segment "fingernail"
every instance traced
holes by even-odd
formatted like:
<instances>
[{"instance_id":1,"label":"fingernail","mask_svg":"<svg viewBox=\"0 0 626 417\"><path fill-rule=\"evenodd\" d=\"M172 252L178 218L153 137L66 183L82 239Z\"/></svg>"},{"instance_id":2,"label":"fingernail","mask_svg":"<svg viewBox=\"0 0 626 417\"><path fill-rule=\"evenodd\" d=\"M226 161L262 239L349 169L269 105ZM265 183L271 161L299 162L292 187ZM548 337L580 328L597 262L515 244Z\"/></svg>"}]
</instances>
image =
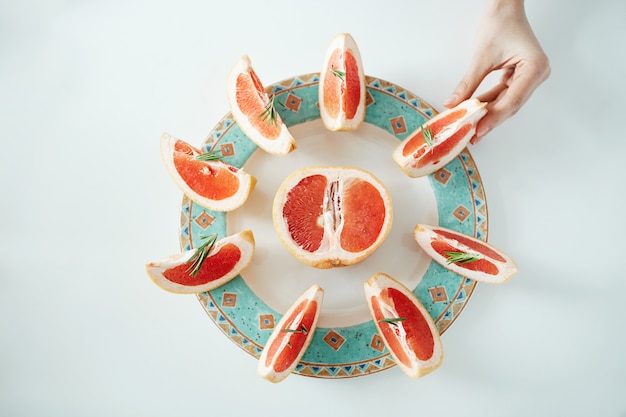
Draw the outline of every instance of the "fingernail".
<instances>
[{"instance_id":1,"label":"fingernail","mask_svg":"<svg viewBox=\"0 0 626 417\"><path fill-rule=\"evenodd\" d=\"M449 97L444 101L443 105L446 106L450 105L456 102L458 97L455 95L453 95Z\"/></svg>"},{"instance_id":2,"label":"fingernail","mask_svg":"<svg viewBox=\"0 0 626 417\"><path fill-rule=\"evenodd\" d=\"M478 138L479 139L483 137L489 133L490 129L491 128L486 127L482 127L477 131L476 135Z\"/></svg>"}]
</instances>

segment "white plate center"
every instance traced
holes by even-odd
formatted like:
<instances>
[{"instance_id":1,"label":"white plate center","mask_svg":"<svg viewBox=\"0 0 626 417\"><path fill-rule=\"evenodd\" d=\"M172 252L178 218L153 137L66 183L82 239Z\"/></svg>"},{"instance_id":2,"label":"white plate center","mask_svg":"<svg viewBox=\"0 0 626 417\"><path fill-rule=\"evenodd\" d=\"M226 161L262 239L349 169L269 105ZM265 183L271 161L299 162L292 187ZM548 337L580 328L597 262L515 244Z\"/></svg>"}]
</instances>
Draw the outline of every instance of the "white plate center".
<instances>
[{"instance_id":1,"label":"white plate center","mask_svg":"<svg viewBox=\"0 0 626 417\"><path fill-rule=\"evenodd\" d=\"M300 294L315 282L325 290L319 326L330 328L345 327L371 320L364 296L363 283L377 272L385 272L413 289L423 277L431 261L417 245L413 238L413 229L417 223L439 224L435 196L427 178L411 179L404 174L391 158L392 151L399 143L398 139L379 127L366 123L354 132L330 132L319 119L290 127L290 131L296 140L298 148L286 156L272 156L259 149L246 162L244 169L257 178L257 184L248 200L241 208L229 213L227 219L228 235L251 228L255 236L256 248L252 263L242 272L242 277L253 292L274 310L284 313ZM355 166L371 172L385 184L392 198L394 215L392 229L384 243L370 257L355 265L330 269L319 269L308 266L295 259L279 241L272 223L272 206L275 193L285 178L295 170L312 165Z\"/></svg>"}]
</instances>

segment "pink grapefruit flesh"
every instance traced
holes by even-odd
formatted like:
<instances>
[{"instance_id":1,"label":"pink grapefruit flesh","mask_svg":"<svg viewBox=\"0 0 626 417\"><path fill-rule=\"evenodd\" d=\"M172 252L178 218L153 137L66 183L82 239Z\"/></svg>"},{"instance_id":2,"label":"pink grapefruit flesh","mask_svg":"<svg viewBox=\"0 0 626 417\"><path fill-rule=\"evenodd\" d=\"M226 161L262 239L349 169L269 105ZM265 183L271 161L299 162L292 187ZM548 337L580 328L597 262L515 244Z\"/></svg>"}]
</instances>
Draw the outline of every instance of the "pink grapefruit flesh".
<instances>
[{"instance_id":1,"label":"pink grapefruit flesh","mask_svg":"<svg viewBox=\"0 0 626 417\"><path fill-rule=\"evenodd\" d=\"M492 245L475 238L456 231L438 226L419 224L414 229L414 238L421 248L438 263L444 267L460 275L477 281L496 284L506 282L518 271L517 265L512 258L501 250ZM454 262L456 254L467 258Z\"/></svg>"},{"instance_id":2,"label":"pink grapefruit flesh","mask_svg":"<svg viewBox=\"0 0 626 417\"><path fill-rule=\"evenodd\" d=\"M443 349L438 331L429 313L414 294L405 286L390 276L383 273L376 273L364 285L367 302L375 324L388 350L401 370L409 377L416 378L426 375L439 367L443 359Z\"/></svg>"},{"instance_id":3,"label":"pink grapefruit flesh","mask_svg":"<svg viewBox=\"0 0 626 417\"><path fill-rule=\"evenodd\" d=\"M324 290L318 285L314 284L304 291L285 313L279 321L270 335L259 358L257 369L259 375L268 380L275 383L284 380L298 364L308 348L313 338L317 325L323 301Z\"/></svg>"},{"instance_id":4,"label":"pink grapefruit flesh","mask_svg":"<svg viewBox=\"0 0 626 417\"><path fill-rule=\"evenodd\" d=\"M409 134L395 149L392 154L393 159L406 175L414 178L424 176L432 173L444 166L457 157L467 145L475 134L477 122L487 113L486 104L476 99L468 99L454 108L440 113Z\"/></svg>"}]
</instances>

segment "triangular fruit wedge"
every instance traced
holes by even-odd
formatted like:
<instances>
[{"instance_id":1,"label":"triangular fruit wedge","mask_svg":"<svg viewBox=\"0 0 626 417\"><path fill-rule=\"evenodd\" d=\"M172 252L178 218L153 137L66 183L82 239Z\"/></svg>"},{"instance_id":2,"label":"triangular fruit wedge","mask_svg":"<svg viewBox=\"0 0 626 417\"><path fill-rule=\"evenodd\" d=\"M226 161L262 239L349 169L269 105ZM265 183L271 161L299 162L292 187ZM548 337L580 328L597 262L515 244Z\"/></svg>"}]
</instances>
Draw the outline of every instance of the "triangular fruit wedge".
<instances>
[{"instance_id":1,"label":"triangular fruit wedge","mask_svg":"<svg viewBox=\"0 0 626 417\"><path fill-rule=\"evenodd\" d=\"M196 248L169 257L160 261L146 264L146 270L150 278L163 289L174 293L185 294L195 294L215 289L236 277L251 261L255 247L254 235L249 229L220 239L212 236Z\"/></svg>"},{"instance_id":2,"label":"triangular fruit wedge","mask_svg":"<svg viewBox=\"0 0 626 417\"><path fill-rule=\"evenodd\" d=\"M257 371L260 376L274 383L284 380L293 370L297 366L313 339L322 305L324 290L315 283L305 291L292 305L280 320L269 337L259 358Z\"/></svg>"},{"instance_id":3,"label":"triangular fruit wedge","mask_svg":"<svg viewBox=\"0 0 626 417\"><path fill-rule=\"evenodd\" d=\"M475 134L477 123L487 112L485 103L473 98L465 101L453 108L440 113L409 134L394 150L392 155L393 159L408 176L414 178L429 175L447 164L459 155Z\"/></svg>"},{"instance_id":4,"label":"triangular fruit wedge","mask_svg":"<svg viewBox=\"0 0 626 417\"><path fill-rule=\"evenodd\" d=\"M344 33L334 37L327 48L320 75L319 90L319 105L321 118L327 129L334 131L346 131L358 129L365 117L365 77L360 53L356 43L350 34Z\"/></svg>"},{"instance_id":5,"label":"triangular fruit wedge","mask_svg":"<svg viewBox=\"0 0 626 417\"><path fill-rule=\"evenodd\" d=\"M496 247L476 238L442 227L422 224L418 224L414 230L414 238L421 248L431 257L442 266L462 276L481 282L495 284L505 282L518 271L517 265L511 257Z\"/></svg>"},{"instance_id":6,"label":"triangular fruit wedge","mask_svg":"<svg viewBox=\"0 0 626 417\"><path fill-rule=\"evenodd\" d=\"M163 160L169 174L181 191L193 201L210 210L226 212L233 210L239 207L246 201L256 182L255 178L244 171L219 160L205 160L203 152L187 143L168 134L164 133L161 137L160 147Z\"/></svg>"},{"instance_id":7,"label":"triangular fruit wedge","mask_svg":"<svg viewBox=\"0 0 626 417\"><path fill-rule=\"evenodd\" d=\"M266 152L275 155L285 155L297 148L295 141L277 110L278 100L268 95L262 83L255 72L248 56L244 55L232 68L227 79L227 95L232 115L244 134L254 143Z\"/></svg>"},{"instance_id":8,"label":"triangular fruit wedge","mask_svg":"<svg viewBox=\"0 0 626 417\"><path fill-rule=\"evenodd\" d=\"M367 302L375 324L388 350L401 370L411 378L418 378L427 374L439 367L443 360L443 349L438 330L429 313L414 294L397 280L383 273L375 273L364 285Z\"/></svg>"},{"instance_id":9,"label":"triangular fruit wedge","mask_svg":"<svg viewBox=\"0 0 626 417\"><path fill-rule=\"evenodd\" d=\"M292 255L305 264L319 268L329 268L356 264L369 256L383 243L391 229L393 218L392 200L384 184L372 174L360 168L343 166L308 166L295 171L284 180L275 195L272 210L274 226L280 241Z\"/></svg>"}]
</instances>

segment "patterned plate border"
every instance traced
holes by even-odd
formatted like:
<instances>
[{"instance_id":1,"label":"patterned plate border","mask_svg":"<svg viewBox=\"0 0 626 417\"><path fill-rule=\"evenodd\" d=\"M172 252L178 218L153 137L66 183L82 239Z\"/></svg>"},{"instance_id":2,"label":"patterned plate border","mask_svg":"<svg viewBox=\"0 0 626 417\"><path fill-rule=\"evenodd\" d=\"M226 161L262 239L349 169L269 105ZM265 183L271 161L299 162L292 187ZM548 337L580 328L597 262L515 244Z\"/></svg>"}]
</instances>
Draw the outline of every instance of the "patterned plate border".
<instances>
[{"instance_id":1,"label":"patterned plate border","mask_svg":"<svg viewBox=\"0 0 626 417\"><path fill-rule=\"evenodd\" d=\"M395 366L395 362L386 349L372 321L358 325L341 328L317 328L312 346L318 346L317 350L309 349L293 372L301 375L320 378L350 378L373 374ZM439 225L470 234L486 241L488 233L488 213L485 193L477 167L468 149L464 149L456 159L428 177L437 198ZM281 316L251 293L240 275L232 281L213 291L198 294L197 298L208 315L223 333L246 352L258 358L271 331ZM401 140L438 112L415 94L382 79L366 75L366 123L377 125ZM449 328L467 304L476 286L476 282L454 274L432 261L426 273L413 291L430 312L441 334ZM313 73L294 77L269 86L267 90L279 97L284 105L277 108L288 126L320 118L317 97L319 73ZM180 223L180 243L183 250L193 248L195 239L208 232L226 236L226 214L210 211L192 202L184 195L181 206ZM229 112L214 128L206 139L204 145L207 150L219 147L226 162L241 168L257 148L241 131Z\"/></svg>"}]
</instances>

